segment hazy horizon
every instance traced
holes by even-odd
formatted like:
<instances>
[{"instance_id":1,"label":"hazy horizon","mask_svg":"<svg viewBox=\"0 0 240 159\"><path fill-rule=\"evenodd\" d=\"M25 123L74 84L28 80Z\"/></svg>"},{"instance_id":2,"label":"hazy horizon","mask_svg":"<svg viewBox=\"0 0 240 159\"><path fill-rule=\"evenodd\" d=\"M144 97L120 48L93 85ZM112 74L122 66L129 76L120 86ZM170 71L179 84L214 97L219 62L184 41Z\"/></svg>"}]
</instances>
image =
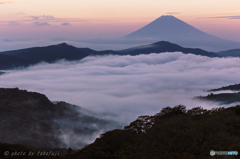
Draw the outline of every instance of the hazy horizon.
<instances>
[{"instance_id":1,"label":"hazy horizon","mask_svg":"<svg viewBox=\"0 0 240 159\"><path fill-rule=\"evenodd\" d=\"M188 1L182 2L175 0L164 2L155 0L150 3L147 1L137 1L135 0L130 2L125 0L116 2L107 0L99 1L82 1L72 0L71 2L63 0L53 0L49 1L41 0L0 0L1 19L0 24L0 51L4 51L16 49L26 48L34 46L41 46L54 44L62 42L68 42L77 47L88 47L99 50L112 49L116 50L134 46L121 43L113 45L111 43L99 44L103 41L120 38L132 32L137 30L163 15L172 15L206 33L225 39L240 42L240 20L239 8L240 2L234 0L223 2L213 0L210 2L205 0L200 2L194 1ZM92 41L99 39L95 43Z\"/></svg>"}]
</instances>

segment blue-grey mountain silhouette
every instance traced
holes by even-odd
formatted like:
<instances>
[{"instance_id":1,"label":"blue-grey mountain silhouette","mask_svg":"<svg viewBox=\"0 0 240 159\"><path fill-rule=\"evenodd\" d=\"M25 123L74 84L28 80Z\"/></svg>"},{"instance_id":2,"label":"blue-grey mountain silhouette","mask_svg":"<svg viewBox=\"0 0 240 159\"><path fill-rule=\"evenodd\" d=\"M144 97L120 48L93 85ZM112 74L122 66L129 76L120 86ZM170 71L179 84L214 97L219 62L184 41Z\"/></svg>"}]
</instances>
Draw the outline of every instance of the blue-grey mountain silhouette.
<instances>
[{"instance_id":1,"label":"blue-grey mountain silhouette","mask_svg":"<svg viewBox=\"0 0 240 159\"><path fill-rule=\"evenodd\" d=\"M45 62L52 63L58 60L63 59L71 61L72 60L78 60L83 58L89 55L89 53L87 53L73 46L68 45L65 43L60 43L62 44L48 46L44 47L39 47L29 48L17 50L1 52L0 55L0 69L11 69L17 67L25 67L31 65L36 64L43 61Z\"/></svg>"},{"instance_id":2,"label":"blue-grey mountain silhouette","mask_svg":"<svg viewBox=\"0 0 240 159\"><path fill-rule=\"evenodd\" d=\"M85 57L89 55L88 54L84 52L73 46L69 45L65 43L60 43L62 44L48 46L44 47L37 47L24 49L11 51L8 51L0 53L6 55L23 59L28 61L32 64L37 63L42 61L49 62L55 62L55 61L60 59L73 60L80 59Z\"/></svg>"},{"instance_id":3,"label":"blue-grey mountain silhouette","mask_svg":"<svg viewBox=\"0 0 240 159\"><path fill-rule=\"evenodd\" d=\"M145 54L156 53L173 52L181 52L187 54L189 53L192 54L204 56L213 57L221 57L221 56L217 54L212 52L208 52L204 50L197 48L185 48L180 46L176 44L171 43L166 41L160 41L152 44L144 45L143 45L136 47L131 48L119 51L120 52L123 54L128 55L132 55L132 56L136 55Z\"/></svg>"},{"instance_id":4,"label":"blue-grey mountain silhouette","mask_svg":"<svg viewBox=\"0 0 240 159\"><path fill-rule=\"evenodd\" d=\"M133 32L125 36L125 38L142 39L155 38L155 39L172 42L185 47L196 47L204 49L211 51L220 51L224 50L240 48L240 43L223 39L217 37L203 32L186 23L185 22L178 19L173 16L168 15L166 16L162 16L145 26L136 31Z\"/></svg>"},{"instance_id":5,"label":"blue-grey mountain silhouette","mask_svg":"<svg viewBox=\"0 0 240 159\"><path fill-rule=\"evenodd\" d=\"M118 51L108 50L99 51L93 50L89 48L77 48L73 46L63 43L57 45L53 45L44 47L39 47L29 48L4 52L0 52L0 69L12 69L18 67L25 67L36 64L40 62L44 62L53 63L59 60L64 59L70 61L79 60L88 56L93 56L110 55L108 54L115 55L129 55L134 56L142 54L158 53L169 52L176 52L176 51L185 53L189 53L197 55L212 57L222 57L215 53L196 48L185 48L175 44L165 41L160 41L155 43L149 44Z\"/></svg>"},{"instance_id":6,"label":"blue-grey mountain silhouette","mask_svg":"<svg viewBox=\"0 0 240 159\"><path fill-rule=\"evenodd\" d=\"M6 69L25 66L31 65L29 64L31 63L27 60L20 58L12 56L4 55L5 54L0 54L0 69Z\"/></svg>"},{"instance_id":7,"label":"blue-grey mountain silhouette","mask_svg":"<svg viewBox=\"0 0 240 159\"><path fill-rule=\"evenodd\" d=\"M216 53L223 57L240 57L240 49L234 49L230 50L218 52Z\"/></svg>"},{"instance_id":8,"label":"blue-grey mountain silhouette","mask_svg":"<svg viewBox=\"0 0 240 159\"><path fill-rule=\"evenodd\" d=\"M89 48L77 48L73 46L63 43L57 45L53 45L44 47L36 47L10 51L0 52L0 69L4 70L5 69L12 69L18 67L25 67L36 64L40 62L44 62L53 63L59 60L64 59L70 61L79 60L88 56L93 56L110 55L108 54L115 55L129 55L134 56L142 54L158 53L169 52L176 52L176 51L185 53L189 53L197 55L212 57L222 57L215 53L196 48L185 48L175 44L165 41L161 41L146 45L142 45L140 46L118 51L108 50L99 51L93 50Z\"/></svg>"}]
</instances>

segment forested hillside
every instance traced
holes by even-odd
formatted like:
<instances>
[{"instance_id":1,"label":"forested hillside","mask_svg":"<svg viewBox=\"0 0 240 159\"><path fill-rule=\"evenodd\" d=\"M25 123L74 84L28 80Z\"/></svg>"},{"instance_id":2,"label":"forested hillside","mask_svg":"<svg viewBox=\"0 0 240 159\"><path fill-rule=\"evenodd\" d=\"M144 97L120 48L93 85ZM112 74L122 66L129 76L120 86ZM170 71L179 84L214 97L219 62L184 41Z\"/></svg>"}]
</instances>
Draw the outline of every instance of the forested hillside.
<instances>
[{"instance_id":1,"label":"forested hillside","mask_svg":"<svg viewBox=\"0 0 240 159\"><path fill-rule=\"evenodd\" d=\"M235 84L233 85L225 86L220 88L214 89L209 90L211 91L216 91L229 90L236 91L240 91L240 84Z\"/></svg>"},{"instance_id":2,"label":"forested hillside","mask_svg":"<svg viewBox=\"0 0 240 159\"><path fill-rule=\"evenodd\" d=\"M180 159L226 158L226 156L210 156L210 150L221 151L240 151L240 106L225 108L215 108L208 110L198 107L187 110L185 106L181 105L173 107L165 107L158 113L152 116L140 116L134 121L122 129L117 129L104 133L92 143L80 149L85 143L85 139L101 129L106 130L117 125L115 122L104 120L89 116L83 113L82 108L62 102L52 103L45 95L34 92L23 91L17 88L13 89L8 89L0 88L0 105L1 111L0 120L1 124L0 135L0 147L1 157L4 157L3 153L6 151L32 151L36 152L40 150L57 150L61 152L60 157L72 159L131 159L135 158L140 159L167 159L171 158ZM69 143L73 144L77 150L68 149ZM236 158L240 156L227 156L229 158ZM35 158L43 158L40 156L35 156Z\"/></svg>"},{"instance_id":3,"label":"forested hillside","mask_svg":"<svg viewBox=\"0 0 240 159\"><path fill-rule=\"evenodd\" d=\"M172 108L168 107L162 109L161 112L153 116L141 116L136 120L122 130L118 129L103 134L92 144L85 147L79 151L67 156L73 159L131 159L135 158L140 159L187 159L226 158L237 158L240 156L217 156L213 157L209 155L211 150L220 151L236 151L240 152L240 106L225 108L217 108L210 110L206 110L200 107L198 107L188 110L183 105L179 105Z\"/></svg>"},{"instance_id":4,"label":"forested hillside","mask_svg":"<svg viewBox=\"0 0 240 159\"><path fill-rule=\"evenodd\" d=\"M240 102L240 84L233 84L235 85L223 86L224 87L209 90L208 92L213 92L205 96L199 96L195 98L202 100L218 102L220 104L229 104L233 103ZM216 93L219 91L233 91L235 92L221 93Z\"/></svg>"},{"instance_id":5,"label":"forested hillside","mask_svg":"<svg viewBox=\"0 0 240 159\"><path fill-rule=\"evenodd\" d=\"M100 132L120 127L116 122L100 119L85 113L86 112L83 108L63 102L52 103L45 95L34 92L29 92L25 90L20 90L17 88L10 89L0 88L0 143L21 144L30 146L53 147L64 147L80 148L89 143L89 140L93 140L96 135Z\"/></svg>"}]
</instances>

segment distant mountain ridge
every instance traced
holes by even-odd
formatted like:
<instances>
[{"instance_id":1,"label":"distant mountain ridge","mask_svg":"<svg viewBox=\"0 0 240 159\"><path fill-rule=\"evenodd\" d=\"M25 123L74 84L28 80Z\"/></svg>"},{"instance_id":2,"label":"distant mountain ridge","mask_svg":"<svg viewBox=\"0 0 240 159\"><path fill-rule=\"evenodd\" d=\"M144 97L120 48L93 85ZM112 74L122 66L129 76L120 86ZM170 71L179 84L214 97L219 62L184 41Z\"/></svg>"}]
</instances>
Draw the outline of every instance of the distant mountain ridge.
<instances>
[{"instance_id":1,"label":"distant mountain ridge","mask_svg":"<svg viewBox=\"0 0 240 159\"><path fill-rule=\"evenodd\" d=\"M28 60L21 58L7 55L1 54L0 55L0 69L9 69L19 67L24 67L30 65L30 62Z\"/></svg>"},{"instance_id":2,"label":"distant mountain ridge","mask_svg":"<svg viewBox=\"0 0 240 159\"><path fill-rule=\"evenodd\" d=\"M208 34L203 32L180 20L173 16L169 15L165 15L158 18L152 22L143 27L138 30L131 33L125 36L127 38L178 38L182 39L187 38L199 38L202 36L211 36Z\"/></svg>"},{"instance_id":3,"label":"distant mountain ridge","mask_svg":"<svg viewBox=\"0 0 240 159\"><path fill-rule=\"evenodd\" d=\"M70 61L74 60L78 60L88 56L90 54L85 52L84 52L73 46L69 45L65 43L61 43L61 44L42 47L38 47L22 49L18 50L9 51L1 52L0 55L0 69L10 69L18 67L25 67L36 64L40 62L45 62L52 63L58 60L64 59Z\"/></svg>"},{"instance_id":4,"label":"distant mountain ridge","mask_svg":"<svg viewBox=\"0 0 240 159\"><path fill-rule=\"evenodd\" d=\"M124 54L135 55L143 54L156 53L170 52L174 52L179 51L177 52L187 53L204 56L213 57L222 57L217 54L212 52L208 52L204 50L196 48L185 48L180 46L176 44L171 43L166 41L162 41L147 45L143 45L136 47L131 48L124 50L118 51Z\"/></svg>"},{"instance_id":5,"label":"distant mountain ridge","mask_svg":"<svg viewBox=\"0 0 240 159\"><path fill-rule=\"evenodd\" d=\"M240 48L240 43L228 40L222 39L212 35L205 33L194 27L175 17L170 15L165 15L167 16L162 16L158 18L152 22L133 32L123 37L125 38L134 39L155 38L159 40L160 41L167 41L186 47L195 47L213 51L218 51L230 49Z\"/></svg>"},{"instance_id":6,"label":"distant mountain ridge","mask_svg":"<svg viewBox=\"0 0 240 159\"><path fill-rule=\"evenodd\" d=\"M240 49L232 49L230 50L218 52L216 53L223 57L240 57Z\"/></svg>"},{"instance_id":7,"label":"distant mountain ridge","mask_svg":"<svg viewBox=\"0 0 240 159\"><path fill-rule=\"evenodd\" d=\"M218 91L229 90L236 91L240 91L240 83L238 84L226 86L220 88L208 90L211 91Z\"/></svg>"},{"instance_id":8,"label":"distant mountain ridge","mask_svg":"<svg viewBox=\"0 0 240 159\"><path fill-rule=\"evenodd\" d=\"M9 56L18 58L23 59L27 61L31 64L37 63L42 61L49 62L53 62L59 59L74 60L83 58L87 56L88 56L88 54L84 52L83 52L75 47L67 44L65 43L60 43L62 44L48 46L44 47L37 47L24 49L11 51L1 52L0 54L3 55L9 55Z\"/></svg>"},{"instance_id":9,"label":"distant mountain ridge","mask_svg":"<svg viewBox=\"0 0 240 159\"><path fill-rule=\"evenodd\" d=\"M75 60L79 60L84 58L88 56L99 56L112 54L113 55L129 55L133 56L143 54L157 53L170 52L175 52L177 51L185 53L189 53L197 55L212 57L220 57L220 55L212 52L208 52L201 49L185 48L175 44L165 41L161 41L152 44L144 45L123 50L116 51L110 50L97 51L89 48L77 48L73 46L63 43L57 45L53 45L44 47L39 47L29 48L11 51L0 52L0 70L8 69L12 69L18 67L25 67L36 64L40 62L44 62L53 63L59 60L63 59L71 61Z\"/></svg>"}]
</instances>

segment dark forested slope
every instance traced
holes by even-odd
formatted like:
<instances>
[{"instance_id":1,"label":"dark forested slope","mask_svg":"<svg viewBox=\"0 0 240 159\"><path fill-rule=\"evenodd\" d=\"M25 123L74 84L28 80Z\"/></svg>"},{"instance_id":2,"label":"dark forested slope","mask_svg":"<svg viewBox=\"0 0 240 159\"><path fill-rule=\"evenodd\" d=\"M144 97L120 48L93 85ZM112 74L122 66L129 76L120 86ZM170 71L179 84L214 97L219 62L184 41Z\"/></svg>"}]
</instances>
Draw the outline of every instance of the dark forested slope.
<instances>
[{"instance_id":1,"label":"dark forested slope","mask_svg":"<svg viewBox=\"0 0 240 159\"><path fill-rule=\"evenodd\" d=\"M237 102L240 102L240 84L236 84L232 85L226 86L223 87L209 90L209 92L217 92L215 93L211 93L206 96L200 96L196 97L197 99L209 101L214 101L219 103L220 104L229 104ZM237 91L235 92L220 93L216 93L219 91Z\"/></svg>"},{"instance_id":2,"label":"dark forested slope","mask_svg":"<svg viewBox=\"0 0 240 159\"><path fill-rule=\"evenodd\" d=\"M0 143L21 144L31 146L56 147L66 147L70 146L73 148L77 147L78 148L85 146L87 144L86 141L90 140L97 134L101 131L101 132L120 127L119 124L112 121L104 120L85 114L83 108L76 106L63 102L58 102L55 104L49 101L49 100L45 95L34 92L28 92L25 90L19 90L18 88L10 89L0 88Z\"/></svg>"},{"instance_id":3,"label":"dark forested slope","mask_svg":"<svg viewBox=\"0 0 240 159\"><path fill-rule=\"evenodd\" d=\"M240 102L240 92L236 92L238 93L223 93L215 94L211 93L206 96L201 96L197 97L198 99L212 101L219 102L221 104L229 104L237 102Z\"/></svg>"},{"instance_id":4,"label":"dark forested slope","mask_svg":"<svg viewBox=\"0 0 240 159\"><path fill-rule=\"evenodd\" d=\"M74 159L131 159L135 158L140 159L191 159L215 158L209 155L211 150L220 151L236 151L240 152L240 106L208 110L198 107L188 110L187 111L185 106L180 105L172 108L168 107L162 109L161 112L153 116L140 116L139 118L123 129L119 129L103 133L100 138L96 139L94 143L87 146L80 150L76 153L68 155L69 158ZM217 158L227 158L224 156L217 156ZM231 158L235 158L235 156L227 156Z\"/></svg>"},{"instance_id":5,"label":"dark forested slope","mask_svg":"<svg viewBox=\"0 0 240 159\"><path fill-rule=\"evenodd\" d=\"M220 88L208 90L211 91L216 91L229 90L236 91L240 91L240 84L236 84L232 85L226 86Z\"/></svg>"}]
</instances>

